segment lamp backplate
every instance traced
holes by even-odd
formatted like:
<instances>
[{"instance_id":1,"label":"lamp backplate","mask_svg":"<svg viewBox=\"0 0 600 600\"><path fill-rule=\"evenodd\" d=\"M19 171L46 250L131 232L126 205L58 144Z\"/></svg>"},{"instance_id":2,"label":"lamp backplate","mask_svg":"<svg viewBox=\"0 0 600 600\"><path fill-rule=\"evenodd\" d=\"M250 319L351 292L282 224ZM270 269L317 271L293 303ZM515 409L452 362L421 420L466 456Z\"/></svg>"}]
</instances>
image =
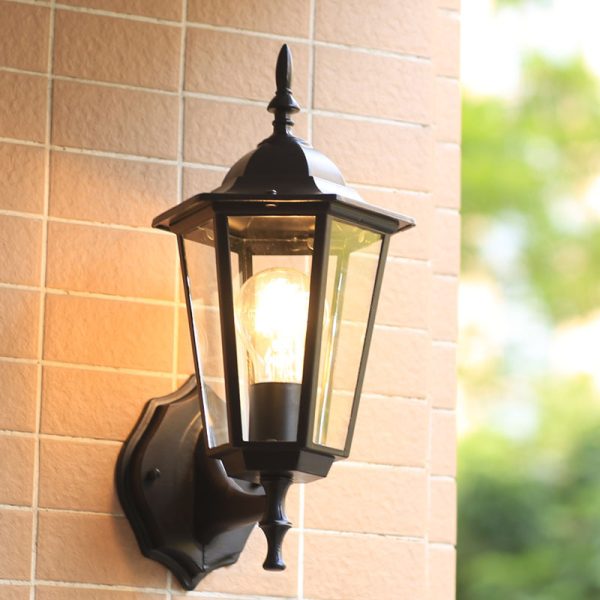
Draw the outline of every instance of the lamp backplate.
<instances>
[{"instance_id":1,"label":"lamp backplate","mask_svg":"<svg viewBox=\"0 0 600 600\"><path fill-rule=\"evenodd\" d=\"M122 448L116 467L117 490L123 509L132 526L143 555L161 563L171 570L186 590L194 589L200 580L213 570L236 562L256 522L260 519L265 507L264 491L262 486L229 478L220 460L207 457L204 445L196 377L191 377L183 386L170 395L150 400L146 405L139 420Z\"/></svg>"}]
</instances>

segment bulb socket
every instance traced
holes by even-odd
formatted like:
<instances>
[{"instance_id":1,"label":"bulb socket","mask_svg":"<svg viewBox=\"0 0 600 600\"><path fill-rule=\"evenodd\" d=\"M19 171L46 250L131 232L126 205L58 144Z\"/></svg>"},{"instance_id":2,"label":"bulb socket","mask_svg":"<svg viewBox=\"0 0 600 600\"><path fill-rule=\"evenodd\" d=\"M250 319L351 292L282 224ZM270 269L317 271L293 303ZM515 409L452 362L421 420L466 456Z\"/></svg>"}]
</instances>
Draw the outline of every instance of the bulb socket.
<instances>
[{"instance_id":1,"label":"bulb socket","mask_svg":"<svg viewBox=\"0 0 600 600\"><path fill-rule=\"evenodd\" d=\"M249 427L249 441L297 441L297 434L301 388L301 384L297 383L277 382L264 382L250 385L249 390L249 406L250 410Z\"/></svg>"}]
</instances>

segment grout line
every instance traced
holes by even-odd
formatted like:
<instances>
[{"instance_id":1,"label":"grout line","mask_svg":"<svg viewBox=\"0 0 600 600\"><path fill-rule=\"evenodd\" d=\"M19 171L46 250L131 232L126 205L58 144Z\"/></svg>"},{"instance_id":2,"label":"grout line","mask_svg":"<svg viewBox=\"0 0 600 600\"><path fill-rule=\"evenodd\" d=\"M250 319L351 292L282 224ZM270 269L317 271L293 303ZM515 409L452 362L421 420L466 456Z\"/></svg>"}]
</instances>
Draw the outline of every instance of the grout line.
<instances>
[{"instance_id":1,"label":"grout line","mask_svg":"<svg viewBox=\"0 0 600 600\"><path fill-rule=\"evenodd\" d=\"M458 345L458 342L456 341L437 339L432 339L433 345L452 348L456 349Z\"/></svg>"},{"instance_id":2,"label":"grout line","mask_svg":"<svg viewBox=\"0 0 600 600\"><path fill-rule=\"evenodd\" d=\"M41 442L40 437L42 413L42 395L43 391L42 380L43 374L42 363L44 355L45 314L46 302L46 296L45 292L47 260L48 222L50 195L50 173L52 126L52 120L53 80L52 76L54 48L55 12L54 0L51 0L49 19L48 54L47 63L46 127L44 144L45 150L43 211L39 284L40 288L40 295L38 319L38 333L36 393L35 422L35 435L33 473L32 508L32 549L30 577L32 586L30 593L30 600L36 600L36 589L35 585L37 566L37 553L39 529L39 499Z\"/></svg>"},{"instance_id":3,"label":"grout line","mask_svg":"<svg viewBox=\"0 0 600 600\"><path fill-rule=\"evenodd\" d=\"M85 437L68 434L46 433L41 433L22 431L18 431L10 429L0 429L0 437L11 437L27 439L35 439L66 442L72 442L92 444L98 444L112 446L121 446L124 441L111 438Z\"/></svg>"},{"instance_id":4,"label":"grout line","mask_svg":"<svg viewBox=\"0 0 600 600\"><path fill-rule=\"evenodd\" d=\"M455 19L459 21L461 20L461 14L460 9L454 9L449 7L439 6L438 8L438 12L442 14L444 14L451 18Z\"/></svg>"},{"instance_id":5,"label":"grout line","mask_svg":"<svg viewBox=\"0 0 600 600\"><path fill-rule=\"evenodd\" d=\"M190 169L202 169L211 170L222 173L227 173L229 169L227 166L221 165L216 165L205 163L198 163L183 161L183 166Z\"/></svg>"},{"instance_id":6,"label":"grout line","mask_svg":"<svg viewBox=\"0 0 600 600\"><path fill-rule=\"evenodd\" d=\"M178 126L177 169L177 204L183 203L183 184L185 125L185 114L186 102L184 93L185 87L186 58L187 46L187 24L188 0L181 0L181 7L182 11L181 26L178 93L179 103ZM176 390L178 382L179 316L180 312L179 283L179 253L177 249L174 259L173 297L175 301L173 307L173 330L171 376L172 389ZM171 571L167 568L166 600L173 600L173 576Z\"/></svg>"},{"instance_id":7,"label":"grout line","mask_svg":"<svg viewBox=\"0 0 600 600\"><path fill-rule=\"evenodd\" d=\"M5 503L1 503L0 506L0 510L16 511L21 512L32 512L33 516L33 511L32 506L28 505L21 505ZM26 585L31 585L31 581L25 581Z\"/></svg>"},{"instance_id":8,"label":"grout line","mask_svg":"<svg viewBox=\"0 0 600 600\"><path fill-rule=\"evenodd\" d=\"M435 206L433 211L438 211L438 212L460 216L461 212L459 208L454 207L440 206Z\"/></svg>"},{"instance_id":9,"label":"grout line","mask_svg":"<svg viewBox=\"0 0 600 600\"><path fill-rule=\"evenodd\" d=\"M305 484L299 484L298 497L299 501L298 512L298 522L297 526L298 534L298 552L297 575L297 596L298 600L302 600L304 597L304 563L305 541Z\"/></svg>"},{"instance_id":10,"label":"grout line","mask_svg":"<svg viewBox=\"0 0 600 600\"><path fill-rule=\"evenodd\" d=\"M339 462L337 468L342 469L364 469L393 472L392 471L398 472L415 473L421 473L426 469L425 465L417 466L419 465L400 465L381 463L367 462L348 459Z\"/></svg>"},{"instance_id":11,"label":"grout line","mask_svg":"<svg viewBox=\"0 0 600 600\"><path fill-rule=\"evenodd\" d=\"M100 87L107 87L132 91L139 92L147 92L175 97L178 97L178 92L159 88L154 88L141 85L137 85L115 81L109 81L89 78L81 76L52 74L51 78L56 81L76 83L84 85L94 85ZM0 66L0 72L4 72L34 76L47 77L48 73L31 70L5 66Z\"/></svg>"},{"instance_id":12,"label":"grout line","mask_svg":"<svg viewBox=\"0 0 600 600\"><path fill-rule=\"evenodd\" d=\"M359 537L363 539L379 539L384 538L409 542L426 543L426 537L413 536L400 534L367 532L359 531L342 531L311 528L306 528L305 531L312 534L320 534L333 537L350 537L355 538Z\"/></svg>"},{"instance_id":13,"label":"grout line","mask_svg":"<svg viewBox=\"0 0 600 600\"><path fill-rule=\"evenodd\" d=\"M395 119L370 115L366 115L321 109L313 109L313 113L317 116L332 117L352 121L356 121L369 123L389 125L399 127L404 127L412 129L428 129L432 127L429 123L425 123L400 119Z\"/></svg>"},{"instance_id":14,"label":"grout line","mask_svg":"<svg viewBox=\"0 0 600 600\"><path fill-rule=\"evenodd\" d=\"M165 300L124 296L103 293L78 291L66 289L45 287L43 288L19 284L12 284L0 283L0 289L13 289L27 291L43 291L48 295L99 300L103 301L133 303L142 306L154 306L184 308L185 306L183 302L176 302L173 300ZM426 327L419 327L407 325L394 325L376 321L374 327L375 331L389 331L419 333L429 334L430 330ZM459 275L440 274L434 273L434 277L451 281L455 281ZM344 320L345 323L361 327L364 323L357 321ZM405 259L406 262L415 262L419 263L427 262L416 259Z\"/></svg>"},{"instance_id":15,"label":"grout line","mask_svg":"<svg viewBox=\"0 0 600 600\"><path fill-rule=\"evenodd\" d=\"M283 42L289 42L308 45L311 41L306 38L281 34L275 34L266 32L221 25L216 25L198 22L188 22L188 27L193 29L206 30L227 33L232 33L251 37L255 37Z\"/></svg>"},{"instance_id":16,"label":"grout line","mask_svg":"<svg viewBox=\"0 0 600 600\"><path fill-rule=\"evenodd\" d=\"M43 142L39 142L30 140L0 136L0 142L4 143L21 145L34 147L44 149L47 147Z\"/></svg>"},{"instance_id":17,"label":"grout line","mask_svg":"<svg viewBox=\"0 0 600 600\"><path fill-rule=\"evenodd\" d=\"M429 477L434 481L442 481L450 483L456 483L456 477L452 475L434 474L433 474Z\"/></svg>"},{"instance_id":18,"label":"grout line","mask_svg":"<svg viewBox=\"0 0 600 600\"><path fill-rule=\"evenodd\" d=\"M83 582L77 582L57 580L53 580L37 579L34 584L50 587L62 587L74 589L102 590L113 591L119 591L143 593L164 593L164 589L160 588L142 587L138 587L115 584L94 584ZM0 585L31 585L31 582L20 580L0 579Z\"/></svg>"},{"instance_id":19,"label":"grout line","mask_svg":"<svg viewBox=\"0 0 600 600\"><path fill-rule=\"evenodd\" d=\"M27 218L29 219L42 221L44 217L41 213L36 213L6 209L0 209L0 215L3 216L22 218Z\"/></svg>"},{"instance_id":20,"label":"grout line","mask_svg":"<svg viewBox=\"0 0 600 600\"><path fill-rule=\"evenodd\" d=\"M145 23L160 24L176 27L179 23L179 21L175 19L170 19L158 17L153 17L128 13L123 13L119 12L80 6L69 5L58 2L56 7L63 11L82 13L117 18L125 20L136 21Z\"/></svg>"},{"instance_id":21,"label":"grout line","mask_svg":"<svg viewBox=\"0 0 600 600\"><path fill-rule=\"evenodd\" d=\"M120 512L98 511L83 509L70 508L48 507L40 507L37 509L39 513L62 514L67 514L73 516L101 516L106 517L125 518L124 513Z\"/></svg>"},{"instance_id":22,"label":"grout line","mask_svg":"<svg viewBox=\"0 0 600 600\"><path fill-rule=\"evenodd\" d=\"M366 183L364 182L357 182L349 181L348 185L361 189L376 191L397 193L397 192L411 195L432 197L432 191L428 190L418 190L406 188L399 188Z\"/></svg>"},{"instance_id":23,"label":"grout line","mask_svg":"<svg viewBox=\"0 0 600 600\"><path fill-rule=\"evenodd\" d=\"M387 259L387 263L392 264L419 264L421 265L429 263L429 259L421 258L408 257L392 255L388 255Z\"/></svg>"},{"instance_id":24,"label":"grout line","mask_svg":"<svg viewBox=\"0 0 600 600\"><path fill-rule=\"evenodd\" d=\"M50 77L55 81L67 82L90 86L103 87L138 92L164 95L175 98L185 97L203 99L211 101L264 108L268 105L265 100L245 98L238 96L229 96L189 90L172 91L135 85L113 81L105 81L73 76L53 75ZM313 108L314 114L318 116L333 117L356 121L409 127L423 129L430 128L430 124L426 122L375 116L366 114ZM46 74L6 67L0 67L0 72L4 71L46 77ZM309 54L314 55L314 46L309 46ZM314 56L310 61L314 62Z\"/></svg>"},{"instance_id":25,"label":"grout line","mask_svg":"<svg viewBox=\"0 0 600 600\"><path fill-rule=\"evenodd\" d=\"M228 96L205 92L189 90L182 90L182 94L184 98L202 99L215 102L233 104L257 107L262 109L266 109L268 105L268 101L257 99L246 98L239 96Z\"/></svg>"},{"instance_id":26,"label":"grout line","mask_svg":"<svg viewBox=\"0 0 600 600\"><path fill-rule=\"evenodd\" d=\"M107 223L89 220L75 219L60 217L48 217L48 221L51 223L57 223L79 225L90 227L96 227L135 232L140 233L145 233L164 236L167 235L165 232L155 228L150 227L126 225L127 224Z\"/></svg>"},{"instance_id":27,"label":"grout line","mask_svg":"<svg viewBox=\"0 0 600 600\"><path fill-rule=\"evenodd\" d=\"M132 303L136 303L141 305L145 305L171 307L175 304L177 306L184 306L176 303L174 300L166 300L147 298L124 296L113 294L90 292L60 288L55 288L44 286L35 286L20 284L4 283L0 283L0 289L11 289L27 291L43 292L47 295L60 296L66 296L78 298L83 298Z\"/></svg>"},{"instance_id":28,"label":"grout line","mask_svg":"<svg viewBox=\"0 0 600 600\"><path fill-rule=\"evenodd\" d=\"M123 443L123 441L114 439L88 437L76 436L64 434L40 433L40 439L45 440L67 442L74 442L86 444L97 444L120 447Z\"/></svg>"},{"instance_id":29,"label":"grout line","mask_svg":"<svg viewBox=\"0 0 600 600\"><path fill-rule=\"evenodd\" d=\"M184 96L185 84L187 37L187 24L188 4L187 0L182 0L181 38L179 64L179 87L178 91L179 99L178 133L177 168L177 204L183 202L183 173L185 128L185 100ZM177 251L174 258L175 264L173 297L175 302L173 313L173 336L172 359L172 379L173 389L177 388L178 362L178 351L180 300L179 295L179 255Z\"/></svg>"},{"instance_id":30,"label":"grout line","mask_svg":"<svg viewBox=\"0 0 600 600\"><path fill-rule=\"evenodd\" d=\"M310 0L309 40L308 53L309 51L308 78L307 117L307 136L309 144L313 144L314 128L314 108L315 86L316 57L315 46L316 1L317 0ZM304 587L305 567L304 563L305 543L305 485L300 485L299 490L298 534L297 587L296 592L298 600L304 599Z\"/></svg>"},{"instance_id":31,"label":"grout line","mask_svg":"<svg viewBox=\"0 0 600 600\"><path fill-rule=\"evenodd\" d=\"M412 62L417 62L427 64L432 64L432 59L428 56L415 54L411 54L367 47L319 40L314 41L315 46L349 51L367 54L373 56L392 58Z\"/></svg>"},{"instance_id":32,"label":"grout line","mask_svg":"<svg viewBox=\"0 0 600 600\"><path fill-rule=\"evenodd\" d=\"M46 220L50 223L55 223L102 228L143 233L166 236L165 232L156 228L115 223L104 222L72 218L58 217L49 216L46 218L42 213L33 213L4 209L0 209L0 216L4 216L34 220L42 221Z\"/></svg>"},{"instance_id":33,"label":"grout line","mask_svg":"<svg viewBox=\"0 0 600 600\"><path fill-rule=\"evenodd\" d=\"M53 144L46 144L34 142L17 138L5 137L0 137L0 142L19 145L25 145L48 149L54 151L106 158L114 158L122 160L130 160L149 163L176 166L177 164L176 160L158 157L121 153L115 151L96 149L72 147L68 146Z\"/></svg>"},{"instance_id":34,"label":"grout line","mask_svg":"<svg viewBox=\"0 0 600 600\"><path fill-rule=\"evenodd\" d=\"M39 286L24 284L12 283L8 283L0 282L0 289L9 289L26 291L30 291L39 292L42 288ZM39 331L38 334L39 336Z\"/></svg>"},{"instance_id":35,"label":"grout line","mask_svg":"<svg viewBox=\"0 0 600 600\"><path fill-rule=\"evenodd\" d=\"M461 80L460 76L447 75L447 74L440 73L436 73L435 76L437 78L451 81L459 84L459 87L461 84Z\"/></svg>"},{"instance_id":36,"label":"grout line","mask_svg":"<svg viewBox=\"0 0 600 600\"><path fill-rule=\"evenodd\" d=\"M37 359L33 358L6 357L0 356L0 362L5 362L10 363L30 365L37 365L38 363Z\"/></svg>"},{"instance_id":37,"label":"grout line","mask_svg":"<svg viewBox=\"0 0 600 600\"><path fill-rule=\"evenodd\" d=\"M48 73L45 71L40 71L7 66L2 65L0 68L0 72L12 73L19 74L37 76L45 78L48 77ZM41 143L39 144L43 146L45 144Z\"/></svg>"},{"instance_id":38,"label":"grout line","mask_svg":"<svg viewBox=\"0 0 600 600\"><path fill-rule=\"evenodd\" d=\"M166 378L172 375L171 371L156 371L140 369L127 368L79 363L71 363L64 361L51 360L27 359L0 356L0 361L9 363L28 364L38 365L41 362L42 367L54 367L69 368L81 370L86 370L129 375L136 375Z\"/></svg>"},{"instance_id":39,"label":"grout line","mask_svg":"<svg viewBox=\"0 0 600 600\"><path fill-rule=\"evenodd\" d=\"M363 391L361 394L361 398L367 398L371 400L375 401L383 399L390 399L395 400L401 402L406 402L413 403L416 405L423 405L426 401L426 399L422 397L415 397L399 395L393 395L377 393L373 392ZM341 390L340 391L336 391L336 393L342 395L353 396L353 392Z\"/></svg>"},{"instance_id":40,"label":"grout line","mask_svg":"<svg viewBox=\"0 0 600 600\"><path fill-rule=\"evenodd\" d=\"M50 149L54 151L85 155L103 158L112 158L120 160L126 160L142 162L159 165L174 166L179 166L176 160L157 157L151 157L104 150L100 150L56 145L50 145ZM358 188L376 191L389 192L396 192L413 195L426 196L431 196L431 190L422 190L399 187L385 186L363 182L349 181L348 185ZM198 162L184 161L183 166L187 168L204 169L224 172L228 172L228 166L216 164ZM44 145L36 142L31 142L16 138L0 137L0 142L4 143L37 147L44 148ZM444 142L443 145L449 145L458 146L457 144ZM394 125L399 125L395 121Z\"/></svg>"},{"instance_id":41,"label":"grout line","mask_svg":"<svg viewBox=\"0 0 600 600\"><path fill-rule=\"evenodd\" d=\"M459 279L459 275L458 273L456 274L440 273L433 271L432 274L436 279L439 279L444 280L448 282L455 282Z\"/></svg>"},{"instance_id":42,"label":"grout line","mask_svg":"<svg viewBox=\"0 0 600 600\"><path fill-rule=\"evenodd\" d=\"M425 553L426 557L425 566L425 581L426 591L428 594L431 587L430 547L430 542L429 538L430 534L429 528L432 502L431 486L432 464L433 430L433 399L430 393L427 394L427 438L425 462L426 479L425 496L426 505L425 520L425 534L426 548Z\"/></svg>"},{"instance_id":43,"label":"grout line","mask_svg":"<svg viewBox=\"0 0 600 600\"><path fill-rule=\"evenodd\" d=\"M187 592L182 591L181 594L188 598L203 598L217 600L291 600L291 596L267 596L250 594L252 595L243 595L232 593L203 591L196 590ZM201 587L202 583L199 584Z\"/></svg>"},{"instance_id":44,"label":"grout line","mask_svg":"<svg viewBox=\"0 0 600 600\"><path fill-rule=\"evenodd\" d=\"M282 34L278 34L229 26L219 25L197 22L187 22L187 28L210 30L218 32L239 34L247 36L286 42L360 52L372 55L426 63L432 63L431 57L426 55L414 54L390 50L384 50L370 47L353 45ZM126 20L165 25L174 27L180 24L178 20L161 17L156 17L78 6L66 5L59 2L55 6L63 11L91 14L116 18ZM51 6L50 2L46 2L30 0L11 0L12 2L36 6ZM459 18L460 12L455 10L440 8L440 12L446 13L452 18Z\"/></svg>"},{"instance_id":45,"label":"grout line","mask_svg":"<svg viewBox=\"0 0 600 600\"><path fill-rule=\"evenodd\" d=\"M456 545L452 543L446 542L441 542L435 541L437 542L430 542L430 546L433 548L452 550L456 550Z\"/></svg>"},{"instance_id":46,"label":"grout line","mask_svg":"<svg viewBox=\"0 0 600 600\"><path fill-rule=\"evenodd\" d=\"M435 144L441 146L447 146L455 148L459 150L460 150L462 146L461 142L454 141L434 140Z\"/></svg>"},{"instance_id":47,"label":"grout line","mask_svg":"<svg viewBox=\"0 0 600 600\"><path fill-rule=\"evenodd\" d=\"M113 81L107 81L75 76L61 75L53 74L52 78L56 81L76 83L86 85L93 85L99 87L106 87L137 92L144 92L174 97L178 97L178 93L175 91L167 90L159 88L153 88L141 85L137 85Z\"/></svg>"}]
</instances>

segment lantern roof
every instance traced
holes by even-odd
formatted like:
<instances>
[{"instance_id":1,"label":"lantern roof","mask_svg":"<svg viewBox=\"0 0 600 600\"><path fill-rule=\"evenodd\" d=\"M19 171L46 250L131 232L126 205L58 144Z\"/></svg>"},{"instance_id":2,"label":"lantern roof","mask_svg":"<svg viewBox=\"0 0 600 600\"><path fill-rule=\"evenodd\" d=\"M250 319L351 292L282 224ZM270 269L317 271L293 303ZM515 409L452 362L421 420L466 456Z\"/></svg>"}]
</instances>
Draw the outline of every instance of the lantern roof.
<instances>
[{"instance_id":1,"label":"lantern roof","mask_svg":"<svg viewBox=\"0 0 600 600\"><path fill-rule=\"evenodd\" d=\"M291 53L287 45L283 45L278 56L276 68L276 92L268 107L268 111L274 114L273 127L273 134L258 144L257 148L248 153L235 163L214 193L236 194L241 193L268 194L339 194L350 198L359 199L358 194L346 185L341 173L335 164L327 157L313 148L310 144L292 133L293 122L291 116L299 111L300 107L291 92L292 64Z\"/></svg>"},{"instance_id":2,"label":"lantern roof","mask_svg":"<svg viewBox=\"0 0 600 600\"><path fill-rule=\"evenodd\" d=\"M379 218L387 222L386 231L390 233L414 227L414 220L410 217L376 207L363 200L357 191L347 185L339 169L332 160L292 133L293 122L291 116L301 109L291 91L292 69L292 57L288 47L285 43L279 52L276 68L276 93L266 109L274 115L272 135L260 142L256 148L243 156L231 167L220 186L208 193L200 193L157 216L152 223L154 227L172 230L175 223L180 223L207 204L224 200L239 201L260 201L277 202L283 200L320 200L343 205L365 213L377 214Z\"/></svg>"}]
</instances>

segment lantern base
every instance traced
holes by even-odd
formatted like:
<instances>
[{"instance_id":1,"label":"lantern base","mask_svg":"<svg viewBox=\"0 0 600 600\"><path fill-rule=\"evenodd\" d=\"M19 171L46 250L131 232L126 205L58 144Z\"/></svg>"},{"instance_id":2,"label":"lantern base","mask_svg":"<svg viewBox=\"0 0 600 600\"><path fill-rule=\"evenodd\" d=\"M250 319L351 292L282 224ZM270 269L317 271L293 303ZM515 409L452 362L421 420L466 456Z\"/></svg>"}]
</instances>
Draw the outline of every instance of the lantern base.
<instances>
[{"instance_id":1,"label":"lantern base","mask_svg":"<svg viewBox=\"0 0 600 600\"><path fill-rule=\"evenodd\" d=\"M149 401L120 453L116 469L117 490L124 511L131 524L143 555L161 563L171 570L186 590L194 589L201 579L215 569L235 563L244 547L252 529L265 510L265 498L262 486L228 477L221 462L206 455L202 435L202 423L199 409L198 390L195 377L191 377L183 386L171 395Z\"/></svg>"}]
</instances>

